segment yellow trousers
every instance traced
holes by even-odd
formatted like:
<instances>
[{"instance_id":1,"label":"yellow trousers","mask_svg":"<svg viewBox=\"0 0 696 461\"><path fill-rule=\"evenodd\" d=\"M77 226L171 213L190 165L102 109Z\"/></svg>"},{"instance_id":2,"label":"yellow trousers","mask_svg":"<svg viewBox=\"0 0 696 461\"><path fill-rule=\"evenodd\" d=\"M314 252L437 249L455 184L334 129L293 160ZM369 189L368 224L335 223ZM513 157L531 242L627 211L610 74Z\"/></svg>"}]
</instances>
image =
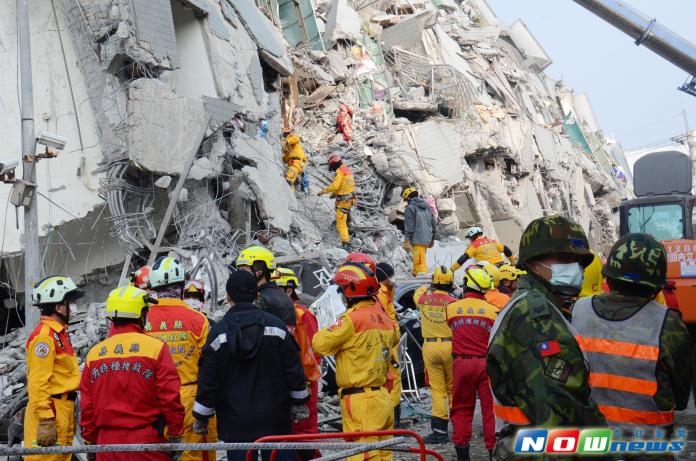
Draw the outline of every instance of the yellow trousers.
<instances>
[{"instance_id":1,"label":"yellow trousers","mask_svg":"<svg viewBox=\"0 0 696 461\"><path fill-rule=\"evenodd\" d=\"M423 357L425 365L432 398L432 417L447 420L449 419L449 411L452 401L453 369L452 348L452 342L429 342L425 341L423 345Z\"/></svg>"},{"instance_id":2,"label":"yellow trousers","mask_svg":"<svg viewBox=\"0 0 696 461\"><path fill-rule=\"evenodd\" d=\"M304 170L304 164L300 160L294 159L287 162L287 168L285 176L286 181L294 188L295 183L302 174Z\"/></svg>"},{"instance_id":3,"label":"yellow trousers","mask_svg":"<svg viewBox=\"0 0 696 461\"><path fill-rule=\"evenodd\" d=\"M402 387L401 368L395 368L391 362L390 364L390 370L394 378L393 385L392 389L390 393L390 397L393 408L400 404L401 397L402 391ZM398 348L394 348L392 352L393 357L398 357Z\"/></svg>"},{"instance_id":4,"label":"yellow trousers","mask_svg":"<svg viewBox=\"0 0 696 461\"><path fill-rule=\"evenodd\" d=\"M376 391L367 388L364 393L346 395L341 398L341 411L343 428L343 432L370 431L389 430L393 428L394 409L391 403L390 396L386 389L382 388ZM392 461L392 451L372 451L370 452L346 458L350 461ZM365 437L355 439L356 442L365 443L372 443L387 439L391 437Z\"/></svg>"},{"instance_id":5,"label":"yellow trousers","mask_svg":"<svg viewBox=\"0 0 696 461\"><path fill-rule=\"evenodd\" d=\"M181 387L180 395L182 404L185 408L184 427L184 434L183 438L185 443L213 443L217 442L216 417L209 418L207 435L196 434L193 429L194 418L192 412L197 389L197 384L189 384ZM183 451L181 461L216 461L216 455L215 451Z\"/></svg>"},{"instance_id":6,"label":"yellow trousers","mask_svg":"<svg viewBox=\"0 0 696 461\"><path fill-rule=\"evenodd\" d=\"M342 242L346 243L350 242L350 239L348 227L348 222L349 212L355 202L354 198L353 200L343 201L336 201L336 208L335 212L336 220L336 225L337 231Z\"/></svg>"},{"instance_id":7,"label":"yellow trousers","mask_svg":"<svg viewBox=\"0 0 696 461\"><path fill-rule=\"evenodd\" d=\"M428 271L426 260L426 252L429 246L425 245L419 245L413 244L412 249L413 269L412 271L413 275L417 275L421 273L427 273Z\"/></svg>"},{"instance_id":8,"label":"yellow trousers","mask_svg":"<svg viewBox=\"0 0 696 461\"><path fill-rule=\"evenodd\" d=\"M57 399L51 399L55 408L57 440L56 445L65 446L72 446L75 432L74 409L74 402L69 400ZM24 424L24 446L27 448L38 447L36 440L39 420L36 414L30 410L33 406L31 400L27 405L25 413ZM72 454L52 454L54 455L34 456L24 456L25 461L71 461Z\"/></svg>"}]
</instances>

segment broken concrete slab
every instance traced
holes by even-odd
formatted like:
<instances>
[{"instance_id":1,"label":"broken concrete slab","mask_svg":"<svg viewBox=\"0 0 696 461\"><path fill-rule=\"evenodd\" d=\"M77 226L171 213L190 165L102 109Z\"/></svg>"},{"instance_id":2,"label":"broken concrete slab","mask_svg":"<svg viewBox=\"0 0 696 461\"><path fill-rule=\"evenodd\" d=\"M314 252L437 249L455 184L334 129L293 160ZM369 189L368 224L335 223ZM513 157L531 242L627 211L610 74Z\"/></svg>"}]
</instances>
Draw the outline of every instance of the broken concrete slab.
<instances>
[{"instance_id":1,"label":"broken concrete slab","mask_svg":"<svg viewBox=\"0 0 696 461\"><path fill-rule=\"evenodd\" d=\"M328 15L324 36L324 40L328 43L332 43L340 39L349 40L357 42L361 39L361 24L360 15L352 8L348 4L347 0L333 0L331 4L331 8Z\"/></svg>"}]
</instances>

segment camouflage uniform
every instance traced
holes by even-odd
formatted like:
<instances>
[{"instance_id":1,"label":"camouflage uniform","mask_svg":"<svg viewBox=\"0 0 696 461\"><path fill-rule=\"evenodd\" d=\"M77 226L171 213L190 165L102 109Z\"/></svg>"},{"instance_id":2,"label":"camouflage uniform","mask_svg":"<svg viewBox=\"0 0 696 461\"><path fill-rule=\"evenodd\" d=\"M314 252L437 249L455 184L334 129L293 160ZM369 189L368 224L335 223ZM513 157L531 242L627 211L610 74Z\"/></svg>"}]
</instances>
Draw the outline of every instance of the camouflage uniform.
<instances>
[{"instance_id":1,"label":"camouflage uniform","mask_svg":"<svg viewBox=\"0 0 696 461\"><path fill-rule=\"evenodd\" d=\"M493 393L500 405L519 408L532 427L584 426L595 427L607 424L590 396L589 372L571 326L562 313L562 300L552 293L550 284L529 270L526 275L522 275L512 300L498 318L492 332L487 357L487 370ZM548 254L567 253L577 254L585 266L592 260L585 234L580 226L556 216L537 219L530 224L523 234L520 247L520 265L524 266L530 259ZM515 431L520 427L508 424L501 428L495 453L496 459L505 461L530 458L514 454ZM534 459L555 460L580 458L539 456Z\"/></svg>"},{"instance_id":2,"label":"camouflage uniform","mask_svg":"<svg viewBox=\"0 0 696 461\"><path fill-rule=\"evenodd\" d=\"M677 311L667 310L659 337L659 352L655 374L657 389L653 399L658 409L667 412L674 410L685 410L688 404L694 369L693 364L693 352L689 333ZM661 244L650 236L643 234L627 234L616 243L609 256L602 274L609 279L643 286L657 293L666 285L666 255ZM655 297L649 295L639 296L614 290L610 293L592 297L592 307L597 316L610 322L624 321L631 318L647 305ZM655 456L630 455L623 458L630 461L655 460ZM671 454L662 454L659 459L666 460L675 459ZM643 429L648 435L653 431L648 427ZM624 284L623 291L632 286Z\"/></svg>"}]
</instances>

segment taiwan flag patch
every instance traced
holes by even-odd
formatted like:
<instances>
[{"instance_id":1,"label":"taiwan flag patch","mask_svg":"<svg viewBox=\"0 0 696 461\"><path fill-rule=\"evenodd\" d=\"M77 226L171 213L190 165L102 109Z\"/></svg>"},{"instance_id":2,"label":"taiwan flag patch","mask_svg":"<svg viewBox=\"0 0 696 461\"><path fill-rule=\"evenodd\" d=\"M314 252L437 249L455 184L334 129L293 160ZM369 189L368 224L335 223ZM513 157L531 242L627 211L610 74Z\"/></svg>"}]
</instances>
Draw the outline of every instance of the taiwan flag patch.
<instances>
[{"instance_id":1,"label":"taiwan flag patch","mask_svg":"<svg viewBox=\"0 0 696 461\"><path fill-rule=\"evenodd\" d=\"M552 356L560 353L561 349L560 344L558 340L549 340L538 344L537 348L542 358Z\"/></svg>"}]
</instances>

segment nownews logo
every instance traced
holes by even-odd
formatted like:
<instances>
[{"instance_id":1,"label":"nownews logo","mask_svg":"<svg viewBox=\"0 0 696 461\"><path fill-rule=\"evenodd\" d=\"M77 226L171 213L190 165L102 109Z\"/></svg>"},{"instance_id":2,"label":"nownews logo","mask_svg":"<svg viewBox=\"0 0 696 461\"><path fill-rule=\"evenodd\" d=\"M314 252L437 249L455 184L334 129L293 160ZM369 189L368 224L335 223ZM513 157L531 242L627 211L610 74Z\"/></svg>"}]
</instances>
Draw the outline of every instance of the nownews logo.
<instances>
[{"instance_id":1,"label":"nownews logo","mask_svg":"<svg viewBox=\"0 0 696 461\"><path fill-rule=\"evenodd\" d=\"M611 429L606 428L584 429L566 429L527 429L519 430L516 437L515 452L531 454L538 453L579 453L589 455L607 453L658 453L663 452L678 453L682 451L686 442L686 430L679 429L674 432L679 440L666 440L664 431L659 430L654 433L655 439L645 440L643 432L638 430L633 434L634 438L630 439L621 438L620 430L616 433Z\"/></svg>"}]
</instances>

